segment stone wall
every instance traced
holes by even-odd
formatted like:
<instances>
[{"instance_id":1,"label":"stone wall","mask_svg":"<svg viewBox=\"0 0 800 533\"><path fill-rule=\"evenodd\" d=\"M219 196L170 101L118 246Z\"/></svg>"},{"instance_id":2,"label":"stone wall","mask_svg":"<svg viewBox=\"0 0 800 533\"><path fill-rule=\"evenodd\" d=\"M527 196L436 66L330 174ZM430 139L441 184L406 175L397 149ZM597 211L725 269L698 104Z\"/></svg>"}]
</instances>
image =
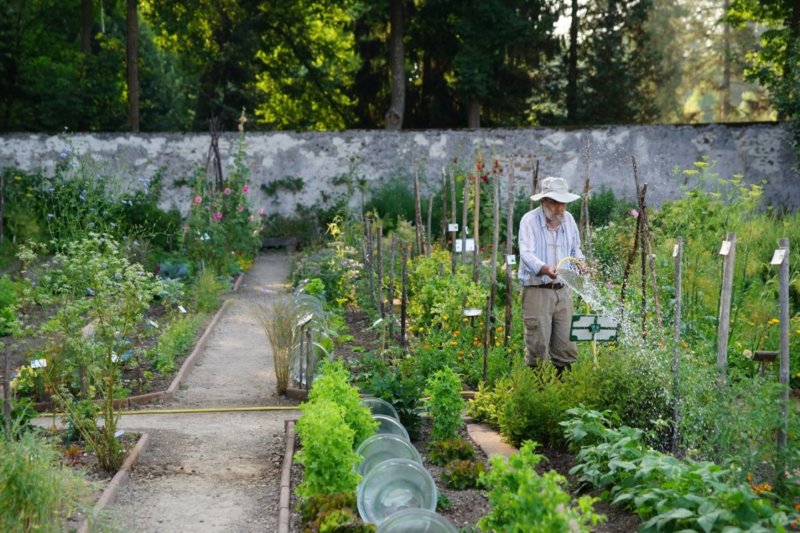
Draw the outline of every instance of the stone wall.
<instances>
[{"instance_id":1,"label":"stone wall","mask_svg":"<svg viewBox=\"0 0 800 533\"><path fill-rule=\"evenodd\" d=\"M626 126L571 130L545 128L462 131L375 131L247 133L246 146L255 206L268 212L293 213L297 204L312 206L327 198L347 192L346 177L367 180L368 188L393 176L409 180L418 166L424 192L440 185L442 168L455 159L469 168L479 152L489 160L497 158L504 164L513 161L520 194L529 194L532 160L539 160L539 176L560 175L567 178L574 190L581 190L587 166L593 188L610 187L619 197L634 198L631 156L636 158L641 183L648 183L648 202L651 206L679 196L682 185L694 186L693 178L675 173L675 169L685 169L704 158L716 162L716 171L725 179L741 173L749 183L764 183L767 202L778 207L794 209L800 205L800 183L789 131L777 124L751 124L740 126L727 125L679 126ZM0 167L16 167L28 171L40 169L50 172L69 142L73 150L89 156L108 172L119 176L127 186L136 187L161 169L165 178L164 207L174 205L185 212L191 197L184 180L197 168L205 166L209 150L208 134L84 134L62 136L14 134L0 136ZM272 182L289 177L303 179L303 190L269 196L263 189ZM231 156L238 134L224 134L219 142L225 168L231 164Z\"/></svg>"}]
</instances>

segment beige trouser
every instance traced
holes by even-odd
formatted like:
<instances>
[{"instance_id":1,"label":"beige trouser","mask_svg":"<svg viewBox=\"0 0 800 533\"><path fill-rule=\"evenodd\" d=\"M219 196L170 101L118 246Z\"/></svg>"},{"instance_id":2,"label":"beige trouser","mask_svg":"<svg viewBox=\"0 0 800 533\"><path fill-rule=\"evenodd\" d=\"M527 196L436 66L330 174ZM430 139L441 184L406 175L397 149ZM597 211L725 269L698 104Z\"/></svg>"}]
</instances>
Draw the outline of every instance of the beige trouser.
<instances>
[{"instance_id":1,"label":"beige trouser","mask_svg":"<svg viewBox=\"0 0 800 533\"><path fill-rule=\"evenodd\" d=\"M569 340L573 311L572 296L570 287L558 289L523 287L522 298L521 302L525 333L526 349L526 363L532 367L542 361L550 361L559 368L570 365L577 360L577 348L575 343Z\"/></svg>"}]
</instances>

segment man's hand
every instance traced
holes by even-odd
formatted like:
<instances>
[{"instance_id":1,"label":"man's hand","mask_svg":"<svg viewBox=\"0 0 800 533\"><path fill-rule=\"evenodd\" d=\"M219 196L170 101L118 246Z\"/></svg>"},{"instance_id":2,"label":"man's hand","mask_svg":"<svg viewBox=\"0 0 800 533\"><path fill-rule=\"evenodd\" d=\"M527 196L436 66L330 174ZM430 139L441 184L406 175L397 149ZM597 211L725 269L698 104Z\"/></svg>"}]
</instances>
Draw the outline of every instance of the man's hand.
<instances>
[{"instance_id":1,"label":"man's hand","mask_svg":"<svg viewBox=\"0 0 800 533\"><path fill-rule=\"evenodd\" d=\"M540 270L538 275L546 275L552 279L555 279L558 275L557 269L550 265L544 264Z\"/></svg>"}]
</instances>

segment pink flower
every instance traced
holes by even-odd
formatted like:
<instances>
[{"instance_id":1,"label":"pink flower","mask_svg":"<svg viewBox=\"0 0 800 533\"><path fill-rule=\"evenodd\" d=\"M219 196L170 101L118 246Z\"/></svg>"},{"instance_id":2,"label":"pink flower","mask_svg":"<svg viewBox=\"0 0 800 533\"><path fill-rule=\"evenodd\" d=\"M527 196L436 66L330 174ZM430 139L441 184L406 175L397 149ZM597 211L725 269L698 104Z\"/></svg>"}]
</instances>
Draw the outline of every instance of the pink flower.
<instances>
[{"instance_id":1,"label":"pink flower","mask_svg":"<svg viewBox=\"0 0 800 533\"><path fill-rule=\"evenodd\" d=\"M223 214L221 212L217 211L212 215L212 219L215 221L219 221L223 218Z\"/></svg>"},{"instance_id":2,"label":"pink flower","mask_svg":"<svg viewBox=\"0 0 800 533\"><path fill-rule=\"evenodd\" d=\"M237 207L237 211L241 213L242 212L244 211L244 206L241 204L240 203Z\"/></svg>"},{"instance_id":3,"label":"pink flower","mask_svg":"<svg viewBox=\"0 0 800 533\"><path fill-rule=\"evenodd\" d=\"M637 209L631 209L630 214L633 217L638 219L639 213Z\"/></svg>"},{"instance_id":4,"label":"pink flower","mask_svg":"<svg viewBox=\"0 0 800 533\"><path fill-rule=\"evenodd\" d=\"M247 184L245 184L242 189L242 192L245 194L249 193L250 189L250 186Z\"/></svg>"},{"instance_id":5,"label":"pink flower","mask_svg":"<svg viewBox=\"0 0 800 533\"><path fill-rule=\"evenodd\" d=\"M195 196L194 200L194 204L197 205L199 205L202 201L202 197L198 195L199 196Z\"/></svg>"},{"instance_id":6,"label":"pink flower","mask_svg":"<svg viewBox=\"0 0 800 533\"><path fill-rule=\"evenodd\" d=\"M225 194L226 196L231 194L231 189L226 187L223 192L224 196Z\"/></svg>"}]
</instances>

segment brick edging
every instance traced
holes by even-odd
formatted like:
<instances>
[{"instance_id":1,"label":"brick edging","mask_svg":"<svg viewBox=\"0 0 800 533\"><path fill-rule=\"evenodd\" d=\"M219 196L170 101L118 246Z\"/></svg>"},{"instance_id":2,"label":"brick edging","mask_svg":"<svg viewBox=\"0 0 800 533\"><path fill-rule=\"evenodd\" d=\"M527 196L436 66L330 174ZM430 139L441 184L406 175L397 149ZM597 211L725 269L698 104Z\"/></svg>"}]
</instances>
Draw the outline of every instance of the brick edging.
<instances>
[{"instance_id":1,"label":"brick edging","mask_svg":"<svg viewBox=\"0 0 800 533\"><path fill-rule=\"evenodd\" d=\"M285 433L286 445L284 454L280 485L279 509L278 524L278 533L289 533L290 509L291 483L291 470L294 452L295 432L295 424L296 420L290 419L285 421Z\"/></svg>"},{"instance_id":2,"label":"brick edging","mask_svg":"<svg viewBox=\"0 0 800 533\"><path fill-rule=\"evenodd\" d=\"M149 433L143 433L134 447L128 454L127 457L118 471L113 477L102 493L91 512L91 517L85 518L78 530L78 533L88 533L90 518L96 517L116 496L122 483L126 480L130 472L133 468L148 445L150 437Z\"/></svg>"}]
</instances>

